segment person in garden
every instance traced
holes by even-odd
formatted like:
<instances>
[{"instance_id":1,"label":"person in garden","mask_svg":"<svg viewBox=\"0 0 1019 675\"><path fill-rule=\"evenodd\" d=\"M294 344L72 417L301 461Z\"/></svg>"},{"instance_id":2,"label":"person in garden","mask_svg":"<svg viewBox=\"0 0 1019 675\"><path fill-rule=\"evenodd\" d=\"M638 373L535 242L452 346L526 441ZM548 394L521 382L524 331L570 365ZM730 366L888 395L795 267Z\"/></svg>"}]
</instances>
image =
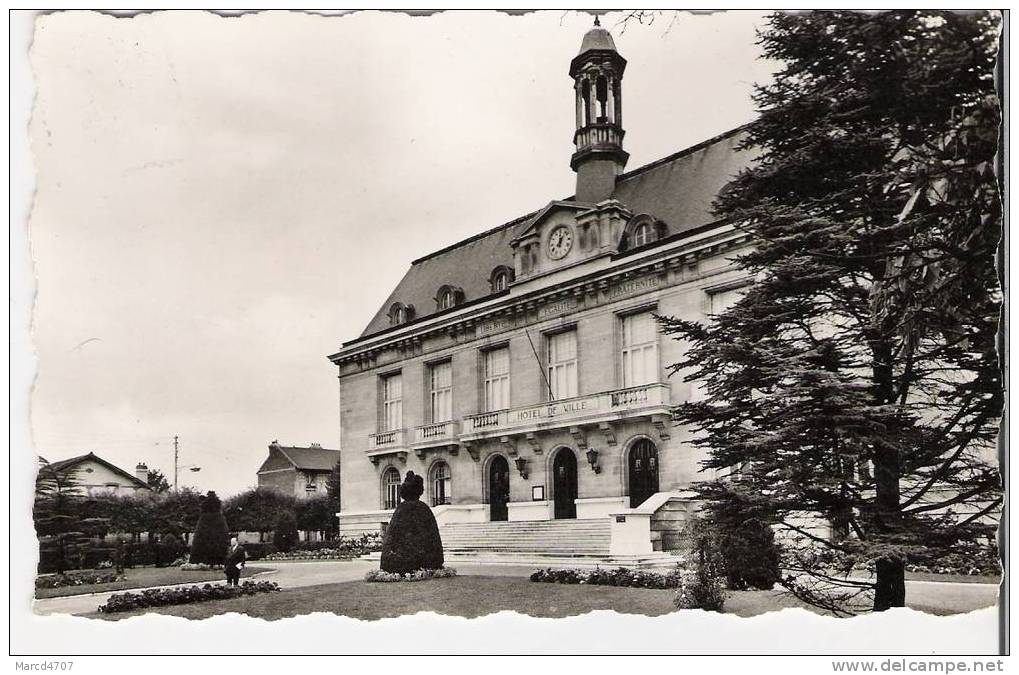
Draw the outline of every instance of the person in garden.
<instances>
[{"instance_id":1,"label":"person in garden","mask_svg":"<svg viewBox=\"0 0 1019 675\"><path fill-rule=\"evenodd\" d=\"M241 570L246 564L246 552L243 546L239 542L238 537L233 537L230 542L230 546L226 555L224 568L226 574L227 584L235 586L239 585L239 581Z\"/></svg>"},{"instance_id":2,"label":"person in garden","mask_svg":"<svg viewBox=\"0 0 1019 675\"><path fill-rule=\"evenodd\" d=\"M380 567L385 572L404 574L421 569L438 569L443 567L444 559L439 529L430 508L418 498L424 493L423 478L408 470L405 480L400 489L401 503L397 506L384 536Z\"/></svg>"}]
</instances>

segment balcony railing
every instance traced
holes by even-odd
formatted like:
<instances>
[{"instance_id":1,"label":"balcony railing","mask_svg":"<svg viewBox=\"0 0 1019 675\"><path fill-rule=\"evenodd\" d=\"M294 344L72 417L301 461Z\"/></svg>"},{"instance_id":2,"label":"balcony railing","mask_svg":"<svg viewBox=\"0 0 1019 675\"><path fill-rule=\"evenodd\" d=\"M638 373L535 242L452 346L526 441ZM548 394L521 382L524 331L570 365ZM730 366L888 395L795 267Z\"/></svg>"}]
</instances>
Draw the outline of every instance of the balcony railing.
<instances>
[{"instance_id":1,"label":"balcony railing","mask_svg":"<svg viewBox=\"0 0 1019 675\"><path fill-rule=\"evenodd\" d=\"M645 385L566 399L466 416L463 422L452 420L414 427L412 435L403 429L380 432L370 435L367 453L374 461L392 453L405 457L410 448L421 455L427 448L464 445L478 439L487 437L528 433L541 430L593 424L631 418L650 418L655 427L663 427L671 412L669 384L653 383Z\"/></svg>"},{"instance_id":2,"label":"balcony railing","mask_svg":"<svg viewBox=\"0 0 1019 675\"><path fill-rule=\"evenodd\" d=\"M467 416L464 421L464 435L511 431L517 428L564 426L574 422L618 418L649 412L666 413L670 403L670 389L667 384L655 383L641 386L560 400L534 405Z\"/></svg>"},{"instance_id":3,"label":"balcony railing","mask_svg":"<svg viewBox=\"0 0 1019 675\"><path fill-rule=\"evenodd\" d=\"M370 435L369 440L369 449L370 451L401 447L405 445L405 430L401 429L375 433Z\"/></svg>"},{"instance_id":4,"label":"balcony railing","mask_svg":"<svg viewBox=\"0 0 1019 675\"><path fill-rule=\"evenodd\" d=\"M451 443L455 443L460 431L460 425L458 421L449 420L416 427L414 437L414 445L443 445Z\"/></svg>"}]
</instances>

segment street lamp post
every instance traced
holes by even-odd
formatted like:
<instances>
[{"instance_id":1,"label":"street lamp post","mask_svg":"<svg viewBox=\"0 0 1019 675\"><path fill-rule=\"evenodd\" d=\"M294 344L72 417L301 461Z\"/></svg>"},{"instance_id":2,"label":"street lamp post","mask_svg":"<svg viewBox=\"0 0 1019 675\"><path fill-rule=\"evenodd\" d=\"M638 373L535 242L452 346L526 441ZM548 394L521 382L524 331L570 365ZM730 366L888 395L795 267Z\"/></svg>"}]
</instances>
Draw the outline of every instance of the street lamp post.
<instances>
[{"instance_id":1,"label":"street lamp post","mask_svg":"<svg viewBox=\"0 0 1019 675\"><path fill-rule=\"evenodd\" d=\"M173 486L174 492L178 492L178 475L180 469L187 469L193 472L197 472L201 470L200 466L194 464L190 465L179 466L179 441L178 436L174 435L174 477Z\"/></svg>"}]
</instances>

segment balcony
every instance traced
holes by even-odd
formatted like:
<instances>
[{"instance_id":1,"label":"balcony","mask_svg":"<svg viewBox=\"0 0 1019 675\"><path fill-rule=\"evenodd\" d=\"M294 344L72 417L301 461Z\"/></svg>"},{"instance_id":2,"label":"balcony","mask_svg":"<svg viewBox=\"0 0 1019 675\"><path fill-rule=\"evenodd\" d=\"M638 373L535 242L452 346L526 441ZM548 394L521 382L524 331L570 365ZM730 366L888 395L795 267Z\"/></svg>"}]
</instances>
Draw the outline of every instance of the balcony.
<instances>
[{"instance_id":1,"label":"balcony","mask_svg":"<svg viewBox=\"0 0 1019 675\"><path fill-rule=\"evenodd\" d=\"M419 426L414 429L414 440L410 447L421 457L426 449L446 447L454 448L459 445L460 422L450 420Z\"/></svg>"},{"instance_id":2,"label":"balcony","mask_svg":"<svg viewBox=\"0 0 1019 675\"><path fill-rule=\"evenodd\" d=\"M447 448L454 456L463 445L474 459L478 459L478 450L474 442L497 437L511 456L518 454L515 436L525 436L535 453L542 452L539 432L568 428L579 448L587 447L587 430L595 428L603 434L608 444L616 444L614 423L629 420L647 420L654 426L663 440L669 439L668 428L671 421L670 386L664 383L653 383L640 386L467 416L462 422L451 420L414 427L411 433L402 429L375 433L369 436L367 455L376 466L382 457L393 456L405 463L409 450L423 458L428 449Z\"/></svg>"},{"instance_id":3,"label":"balcony","mask_svg":"<svg viewBox=\"0 0 1019 675\"><path fill-rule=\"evenodd\" d=\"M377 432L369 436L368 449L366 453L373 463L378 463L380 457L390 455L396 455L402 461L406 461L406 455L408 451L406 440L406 433L404 429Z\"/></svg>"},{"instance_id":4,"label":"balcony","mask_svg":"<svg viewBox=\"0 0 1019 675\"><path fill-rule=\"evenodd\" d=\"M545 430L595 424L608 425L614 421L636 418L649 418L661 432L666 434L665 421L671 417L670 386L662 382L549 402L541 404L472 415L465 418L460 440L468 442L489 437L528 433Z\"/></svg>"}]
</instances>

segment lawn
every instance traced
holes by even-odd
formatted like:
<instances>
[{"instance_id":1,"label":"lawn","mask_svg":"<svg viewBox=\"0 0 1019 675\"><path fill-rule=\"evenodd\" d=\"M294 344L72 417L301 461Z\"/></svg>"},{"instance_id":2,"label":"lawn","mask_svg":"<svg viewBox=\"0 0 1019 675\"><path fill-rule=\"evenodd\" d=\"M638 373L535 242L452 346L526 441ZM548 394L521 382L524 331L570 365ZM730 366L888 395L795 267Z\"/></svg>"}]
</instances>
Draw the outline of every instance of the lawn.
<instances>
[{"instance_id":1,"label":"lawn","mask_svg":"<svg viewBox=\"0 0 1019 675\"><path fill-rule=\"evenodd\" d=\"M38 599L69 596L176 584L197 583L225 580L224 571L184 571L177 567L138 567L124 570L125 579L117 582L55 588L35 589L35 597ZM272 567L244 567L241 576L248 577L260 572L269 571ZM75 570L72 574L79 572L99 571L106 572L111 570Z\"/></svg>"},{"instance_id":2,"label":"lawn","mask_svg":"<svg viewBox=\"0 0 1019 675\"><path fill-rule=\"evenodd\" d=\"M676 611L672 601L676 591L601 586L534 583L522 578L502 577L462 576L453 578L418 582L384 583L368 583L361 581L306 587L270 594L238 599L213 601L189 605L157 608L148 611L194 619L200 619L231 612L272 620L316 612L329 612L361 619L371 620L429 611L441 614L474 618L501 611L510 610L538 617L562 617L578 615L594 610L613 610L623 613L656 616ZM138 611L108 615L93 613L90 617L118 619L145 613Z\"/></svg>"},{"instance_id":3,"label":"lawn","mask_svg":"<svg viewBox=\"0 0 1019 675\"><path fill-rule=\"evenodd\" d=\"M567 617L597 610L613 610L621 613L657 616L676 611L672 601L676 591L605 586L535 583L519 577L461 576L456 578L409 583L369 583L357 581L303 587L266 595L150 609L146 611L195 619L200 619L231 612L271 620L318 612L329 612L361 619L371 620L429 611L441 614L473 618L505 610L515 611L537 617ZM907 585L907 605L913 609L940 615L961 613L995 605L996 587L986 584L926 584L913 582ZM817 613L822 611L804 605L787 593L777 590L729 592L724 613L748 617L793 606ZM146 613L141 611L108 615L92 613L85 616L115 620Z\"/></svg>"}]
</instances>

